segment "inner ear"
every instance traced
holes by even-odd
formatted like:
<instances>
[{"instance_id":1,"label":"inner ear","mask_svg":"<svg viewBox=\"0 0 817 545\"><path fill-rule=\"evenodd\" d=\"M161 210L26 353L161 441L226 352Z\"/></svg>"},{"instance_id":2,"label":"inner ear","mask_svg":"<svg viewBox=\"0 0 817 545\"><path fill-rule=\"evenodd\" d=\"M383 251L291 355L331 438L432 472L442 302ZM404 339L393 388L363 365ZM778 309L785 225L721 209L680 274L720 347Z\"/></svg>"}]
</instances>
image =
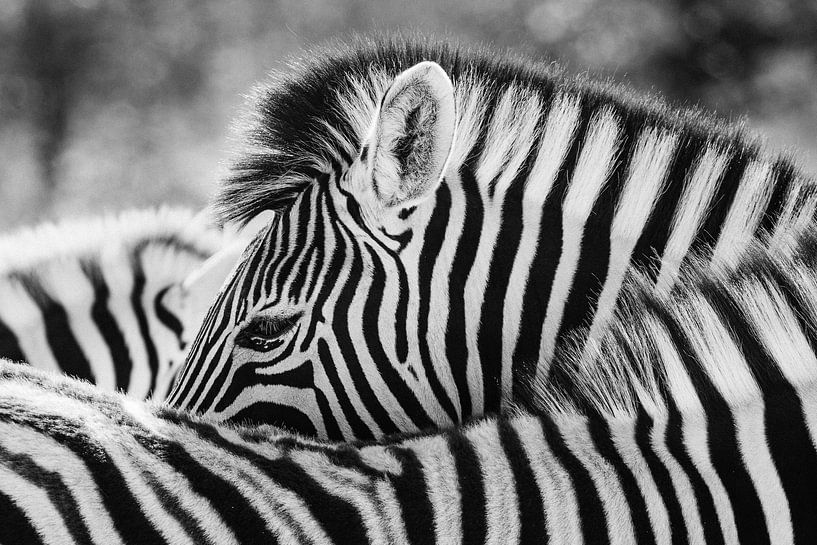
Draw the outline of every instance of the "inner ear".
<instances>
[{"instance_id":1,"label":"inner ear","mask_svg":"<svg viewBox=\"0 0 817 545\"><path fill-rule=\"evenodd\" d=\"M445 71L436 63L425 61L399 74L384 96L370 134L361 151L361 160L369 163L368 174L374 196L381 205L391 208L423 199L436 189L444 173L453 142L455 130L455 108L453 86Z\"/></svg>"}]
</instances>

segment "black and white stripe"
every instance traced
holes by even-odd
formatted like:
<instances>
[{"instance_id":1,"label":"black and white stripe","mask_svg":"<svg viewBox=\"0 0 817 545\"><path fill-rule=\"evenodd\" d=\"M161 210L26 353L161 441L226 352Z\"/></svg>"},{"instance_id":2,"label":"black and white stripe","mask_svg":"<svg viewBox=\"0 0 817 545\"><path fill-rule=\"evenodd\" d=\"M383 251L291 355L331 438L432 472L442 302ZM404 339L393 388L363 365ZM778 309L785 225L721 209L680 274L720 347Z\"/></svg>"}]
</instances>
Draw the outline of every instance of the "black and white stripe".
<instances>
[{"instance_id":1,"label":"black and white stripe","mask_svg":"<svg viewBox=\"0 0 817 545\"><path fill-rule=\"evenodd\" d=\"M561 341L587 325L589 338L598 337L615 306L627 270L643 267L659 292L671 288L685 258L694 250L716 263L730 264L756 236L775 239L812 221L817 197L813 180L801 176L788 160L751 143L735 128L630 95L621 90L552 73L553 68L449 46L392 41L320 53L259 93L258 125L250 135L255 151L239 160L235 176L224 185L219 201L224 219L250 217L267 207L281 211L275 223L256 242L201 328L171 404L221 418L276 423L321 436L366 438L454 423L500 409L531 367L543 378ZM441 180L427 172L447 152Z\"/></svg>"},{"instance_id":2,"label":"black and white stripe","mask_svg":"<svg viewBox=\"0 0 817 545\"><path fill-rule=\"evenodd\" d=\"M704 262L683 273L673 294L655 294L652 277L626 281L621 304L605 334L584 347L560 349L555 356L553 381L531 390L526 408L450 430L363 443L323 443L268 428L235 427L101 391L89 385L10 364L0 364L0 543L546 543L775 543L813 543L817 537L813 507L817 501L817 271L817 231L813 228L793 244L776 243L771 253L758 246L716 272Z\"/></svg>"},{"instance_id":3,"label":"black and white stripe","mask_svg":"<svg viewBox=\"0 0 817 545\"><path fill-rule=\"evenodd\" d=\"M161 399L166 396L186 354L186 346L200 323L201 316L192 316L187 292L182 287L183 281L207 259L224 246L225 237L220 230L208 226L187 209L164 208L147 210L132 210L112 216L47 224L5 236L0 241L0 356L88 380L107 390L122 390L135 397Z\"/></svg>"}]
</instances>

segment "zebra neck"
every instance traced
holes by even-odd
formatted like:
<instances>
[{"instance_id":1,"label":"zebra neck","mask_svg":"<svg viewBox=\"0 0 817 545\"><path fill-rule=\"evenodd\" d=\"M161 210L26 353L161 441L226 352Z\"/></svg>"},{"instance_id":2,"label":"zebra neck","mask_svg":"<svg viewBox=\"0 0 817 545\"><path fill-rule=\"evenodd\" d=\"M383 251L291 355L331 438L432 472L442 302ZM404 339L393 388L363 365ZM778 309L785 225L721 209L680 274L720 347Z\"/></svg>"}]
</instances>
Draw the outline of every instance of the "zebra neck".
<instances>
[{"instance_id":1,"label":"zebra neck","mask_svg":"<svg viewBox=\"0 0 817 545\"><path fill-rule=\"evenodd\" d=\"M557 351L567 338L599 338L615 309L626 275L634 268L644 270L657 291L670 291L690 253L722 265L734 264L757 237L777 240L806 226L815 214L815 185L785 159L744 145L741 141L724 142L696 137L612 107L585 104L579 97L558 93L546 109L521 98L503 99L472 139L463 139L454 151L452 165L434 199L424 205L424 232L414 236L419 282L431 282L429 307L434 316L445 316L435 331L418 333L438 340L430 351L438 369L453 361L468 363L453 373L463 417L495 411L519 395L518 386L532 372L543 380Z\"/></svg>"}]
</instances>

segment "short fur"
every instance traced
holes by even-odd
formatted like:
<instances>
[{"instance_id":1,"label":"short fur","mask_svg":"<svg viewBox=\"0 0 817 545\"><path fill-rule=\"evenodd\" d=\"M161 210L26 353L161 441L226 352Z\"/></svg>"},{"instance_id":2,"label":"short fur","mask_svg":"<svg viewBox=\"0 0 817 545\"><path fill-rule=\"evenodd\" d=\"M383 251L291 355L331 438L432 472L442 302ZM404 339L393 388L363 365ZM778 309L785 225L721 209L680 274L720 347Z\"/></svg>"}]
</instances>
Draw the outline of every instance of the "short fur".
<instances>
[{"instance_id":1,"label":"short fur","mask_svg":"<svg viewBox=\"0 0 817 545\"><path fill-rule=\"evenodd\" d=\"M711 276L709 266L686 269L682 289L661 298L636 278L627 282L622 310L590 359L563 352L555 365L562 379L531 391L527 414L514 413L424 435L391 437L372 443L332 443L309 440L268 427L236 427L105 392L86 384L0 361L0 542L108 543L122 541L191 543L399 543L452 542L475 543L749 543L813 543L817 536L813 507L817 497L817 452L813 438L817 393L817 228L771 252L756 247L732 267ZM690 351L676 350L686 338Z\"/></svg>"},{"instance_id":2,"label":"short fur","mask_svg":"<svg viewBox=\"0 0 817 545\"><path fill-rule=\"evenodd\" d=\"M180 287L183 281L209 257L222 248L230 237L187 209L164 207L157 209L131 210L105 216L43 224L3 236L0 240L0 356L25 361L36 367L63 372L93 381L106 389L120 388L141 398L151 391L160 398L166 394L177 368L184 356L181 346L195 331L200 323ZM160 303L165 314L157 315Z\"/></svg>"}]
</instances>

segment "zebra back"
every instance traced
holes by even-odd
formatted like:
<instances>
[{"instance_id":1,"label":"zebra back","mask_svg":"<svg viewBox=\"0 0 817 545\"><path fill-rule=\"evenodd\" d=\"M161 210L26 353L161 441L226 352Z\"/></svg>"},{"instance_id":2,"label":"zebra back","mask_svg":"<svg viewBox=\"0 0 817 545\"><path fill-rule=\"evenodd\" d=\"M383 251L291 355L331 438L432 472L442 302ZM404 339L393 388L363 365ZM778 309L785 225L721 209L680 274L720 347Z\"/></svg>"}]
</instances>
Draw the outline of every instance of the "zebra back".
<instances>
[{"instance_id":1,"label":"zebra back","mask_svg":"<svg viewBox=\"0 0 817 545\"><path fill-rule=\"evenodd\" d=\"M91 381L108 390L120 389L134 396L161 399L166 395L186 352L186 346L202 319L194 310L181 283L209 257L223 247L229 237L189 210L177 208L131 210L114 215L42 225L4 236L0 241L0 356Z\"/></svg>"},{"instance_id":2,"label":"zebra back","mask_svg":"<svg viewBox=\"0 0 817 545\"><path fill-rule=\"evenodd\" d=\"M768 250L756 244L733 264L716 271L702 263L683 271L678 290L658 296L644 277L629 280L611 328L590 350L560 351L554 364L557 380L529 390L527 407L453 429L359 443L322 443L266 426L246 427L225 424L110 393L70 379L7 363L0 364L0 542L120 543L129 541L191 543L542 543L813 543L817 535L813 506L817 498L817 452L814 433L817 416L817 229L811 227L804 235Z\"/></svg>"}]
</instances>

